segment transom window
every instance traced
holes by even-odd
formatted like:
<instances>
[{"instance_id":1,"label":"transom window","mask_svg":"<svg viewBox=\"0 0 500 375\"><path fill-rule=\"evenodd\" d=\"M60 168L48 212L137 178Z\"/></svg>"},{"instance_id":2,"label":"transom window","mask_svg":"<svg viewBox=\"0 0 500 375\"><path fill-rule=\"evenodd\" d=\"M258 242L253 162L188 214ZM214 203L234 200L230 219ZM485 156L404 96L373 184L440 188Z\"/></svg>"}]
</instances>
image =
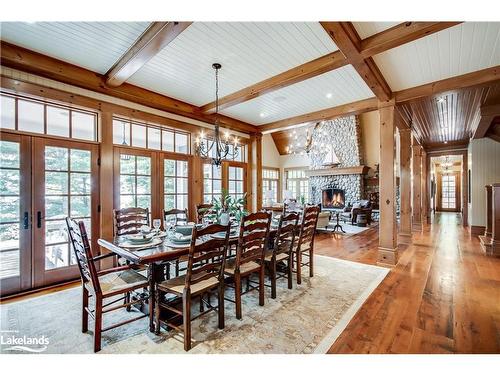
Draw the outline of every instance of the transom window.
<instances>
[{"instance_id":1,"label":"transom window","mask_svg":"<svg viewBox=\"0 0 500 375\"><path fill-rule=\"evenodd\" d=\"M97 141L97 113L38 101L36 100L3 94L0 96L1 104L1 117L0 128L32 133L36 133L75 139L90 141Z\"/></svg>"},{"instance_id":2,"label":"transom window","mask_svg":"<svg viewBox=\"0 0 500 375\"><path fill-rule=\"evenodd\" d=\"M163 127L159 125L149 124L142 123L119 118L113 118L113 144L158 150L188 154L190 153L190 135L189 133Z\"/></svg>"}]
</instances>

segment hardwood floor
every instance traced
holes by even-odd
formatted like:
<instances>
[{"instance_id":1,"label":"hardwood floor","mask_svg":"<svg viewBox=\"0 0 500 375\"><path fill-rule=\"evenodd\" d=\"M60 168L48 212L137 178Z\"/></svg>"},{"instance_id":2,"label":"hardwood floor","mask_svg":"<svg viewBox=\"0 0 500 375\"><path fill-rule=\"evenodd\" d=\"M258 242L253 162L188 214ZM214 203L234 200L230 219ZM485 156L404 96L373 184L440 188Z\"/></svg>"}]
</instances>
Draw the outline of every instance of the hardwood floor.
<instances>
[{"instance_id":1,"label":"hardwood floor","mask_svg":"<svg viewBox=\"0 0 500 375\"><path fill-rule=\"evenodd\" d=\"M413 234L413 243L401 250L399 262L361 308L328 353L500 353L500 259L483 255L477 238L471 236L459 223L459 214L443 213L435 215L434 224L425 226L422 232ZM349 238L335 238L327 234L317 236L316 253L369 264L376 264L378 240L377 228Z\"/></svg>"}]
</instances>

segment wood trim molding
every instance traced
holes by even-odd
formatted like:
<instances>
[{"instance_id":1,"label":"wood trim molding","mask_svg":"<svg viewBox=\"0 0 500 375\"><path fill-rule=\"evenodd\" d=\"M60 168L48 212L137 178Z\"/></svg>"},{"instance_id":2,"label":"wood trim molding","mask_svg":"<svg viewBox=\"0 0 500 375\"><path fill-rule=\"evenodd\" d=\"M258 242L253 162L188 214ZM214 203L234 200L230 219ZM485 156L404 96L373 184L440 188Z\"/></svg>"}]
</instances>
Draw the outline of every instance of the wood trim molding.
<instances>
[{"instance_id":1,"label":"wood trim molding","mask_svg":"<svg viewBox=\"0 0 500 375\"><path fill-rule=\"evenodd\" d=\"M216 116L201 113L199 107L127 83L122 84L118 87L107 87L105 76L77 66L0 40L0 57L2 65L11 68L82 88L112 96L182 116L213 124ZM218 119L222 127L246 133L258 133L259 131L256 126L219 114Z\"/></svg>"},{"instance_id":2,"label":"wood trim molding","mask_svg":"<svg viewBox=\"0 0 500 375\"><path fill-rule=\"evenodd\" d=\"M312 170L306 170L305 174L307 177L316 176L342 175L366 175L370 167L364 165L360 166L343 168L328 168Z\"/></svg>"},{"instance_id":3,"label":"wood trim molding","mask_svg":"<svg viewBox=\"0 0 500 375\"><path fill-rule=\"evenodd\" d=\"M363 56L361 52L361 39L351 22L320 22L322 26L342 52L346 57L348 61L355 69L359 73L361 77L370 88L379 100L384 101L391 99L392 95L392 91L372 58Z\"/></svg>"},{"instance_id":4,"label":"wood trim molding","mask_svg":"<svg viewBox=\"0 0 500 375\"><path fill-rule=\"evenodd\" d=\"M321 110L277 121L259 126L259 129L264 133L269 133L294 127L293 125L300 125L307 122L327 120L342 116L353 115L358 115L362 113L377 110L379 101L376 97L355 102Z\"/></svg>"},{"instance_id":5,"label":"wood trim molding","mask_svg":"<svg viewBox=\"0 0 500 375\"><path fill-rule=\"evenodd\" d=\"M493 121L496 116L500 116L500 104L484 106L480 107L480 120L472 138L477 139L485 137Z\"/></svg>"},{"instance_id":6,"label":"wood trim molding","mask_svg":"<svg viewBox=\"0 0 500 375\"><path fill-rule=\"evenodd\" d=\"M114 65L106 74L106 84L113 87L120 86L137 71L142 67L187 28L193 22L152 22L149 26L133 45L127 51Z\"/></svg>"}]
</instances>

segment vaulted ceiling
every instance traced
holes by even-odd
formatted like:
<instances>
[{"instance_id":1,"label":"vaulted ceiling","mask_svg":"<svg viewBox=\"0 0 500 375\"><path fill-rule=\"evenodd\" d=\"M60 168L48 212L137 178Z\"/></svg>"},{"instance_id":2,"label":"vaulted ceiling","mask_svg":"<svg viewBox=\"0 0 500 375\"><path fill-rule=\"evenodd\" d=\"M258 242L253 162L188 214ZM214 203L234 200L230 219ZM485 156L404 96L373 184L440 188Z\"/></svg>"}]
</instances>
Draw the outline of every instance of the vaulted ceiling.
<instances>
[{"instance_id":1,"label":"vaulted ceiling","mask_svg":"<svg viewBox=\"0 0 500 375\"><path fill-rule=\"evenodd\" d=\"M214 108L214 73L211 66L213 62L221 63L220 81L221 113L230 121L249 124L259 130L272 131L288 126L338 115L342 111L351 113L376 109L377 99L385 100L393 96L404 99L398 105L401 113L410 121L422 143L462 140L473 135L480 124L481 107L499 92L495 82L489 86L453 90L440 94L439 103L434 95L420 95L414 87L423 86L422 92L434 92L435 87L423 87L435 81L444 80L500 65L500 23L364 22L276 22L272 23L214 22L183 23L176 32L162 31L160 23L126 22L39 22L35 23L3 22L0 26L1 40L89 70L108 78L113 69L127 63L130 71L125 83L172 98L173 108L186 108L192 118L209 120ZM500 78L495 70L489 73L491 81ZM131 63L126 56L143 54Z\"/></svg>"}]
</instances>

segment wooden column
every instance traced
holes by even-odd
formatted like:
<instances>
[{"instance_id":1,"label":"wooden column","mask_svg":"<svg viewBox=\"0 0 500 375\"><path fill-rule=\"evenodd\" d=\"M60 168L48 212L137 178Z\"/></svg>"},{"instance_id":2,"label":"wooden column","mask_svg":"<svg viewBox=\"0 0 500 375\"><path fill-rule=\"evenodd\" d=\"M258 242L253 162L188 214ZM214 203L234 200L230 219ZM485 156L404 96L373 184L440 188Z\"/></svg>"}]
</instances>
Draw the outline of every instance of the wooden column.
<instances>
[{"instance_id":1,"label":"wooden column","mask_svg":"<svg viewBox=\"0 0 500 375\"><path fill-rule=\"evenodd\" d=\"M396 215L396 178L394 165L395 161L395 109L394 100L387 103L382 103L379 109L380 117L380 175L379 179L380 201L379 240L378 262L382 264L395 265L398 259L397 254L397 238Z\"/></svg>"},{"instance_id":2,"label":"wooden column","mask_svg":"<svg viewBox=\"0 0 500 375\"><path fill-rule=\"evenodd\" d=\"M113 222L114 194L113 187L114 179L113 172L114 168L113 163L113 112L104 107L101 113L100 130L101 139L100 150L100 175L99 179L100 193L100 237L111 242L113 239ZM101 268L108 268L113 266L113 262L109 258L101 261ZM110 252L101 248L101 252L105 253Z\"/></svg>"},{"instance_id":3,"label":"wooden column","mask_svg":"<svg viewBox=\"0 0 500 375\"><path fill-rule=\"evenodd\" d=\"M488 256L489 255L500 257L500 183L495 183L491 185L491 200L490 204L491 216L491 237L480 236L480 240L481 246Z\"/></svg>"},{"instance_id":4,"label":"wooden column","mask_svg":"<svg viewBox=\"0 0 500 375\"><path fill-rule=\"evenodd\" d=\"M260 210L262 207L262 134L251 134L251 141L248 147L249 148L248 159L247 188L247 209L251 212Z\"/></svg>"},{"instance_id":5,"label":"wooden column","mask_svg":"<svg viewBox=\"0 0 500 375\"><path fill-rule=\"evenodd\" d=\"M399 129L400 139L400 219L400 223L398 237L398 241L401 243L407 244L411 243L411 230L412 232L411 223L411 130L406 128L402 129Z\"/></svg>"},{"instance_id":6,"label":"wooden column","mask_svg":"<svg viewBox=\"0 0 500 375\"><path fill-rule=\"evenodd\" d=\"M189 216L191 221L196 221L196 209L197 205L203 203L203 186L204 182L203 173L203 162L201 157L197 155L194 155L191 160L191 186L190 190L191 194L190 199Z\"/></svg>"},{"instance_id":7,"label":"wooden column","mask_svg":"<svg viewBox=\"0 0 500 375\"><path fill-rule=\"evenodd\" d=\"M422 221L421 198L421 154L422 148L413 136L412 149L412 178L413 176L412 185L412 229L415 231L422 231Z\"/></svg>"},{"instance_id":8,"label":"wooden column","mask_svg":"<svg viewBox=\"0 0 500 375\"><path fill-rule=\"evenodd\" d=\"M493 218L493 214L492 195L492 187L491 185L487 185L485 186L486 194L486 225L485 232L484 236L490 238L492 235Z\"/></svg>"},{"instance_id":9,"label":"wooden column","mask_svg":"<svg viewBox=\"0 0 500 375\"><path fill-rule=\"evenodd\" d=\"M428 206L429 208L428 199L428 178L427 157L427 153L422 147L421 152L421 215L422 225L427 223L428 215Z\"/></svg>"}]
</instances>

